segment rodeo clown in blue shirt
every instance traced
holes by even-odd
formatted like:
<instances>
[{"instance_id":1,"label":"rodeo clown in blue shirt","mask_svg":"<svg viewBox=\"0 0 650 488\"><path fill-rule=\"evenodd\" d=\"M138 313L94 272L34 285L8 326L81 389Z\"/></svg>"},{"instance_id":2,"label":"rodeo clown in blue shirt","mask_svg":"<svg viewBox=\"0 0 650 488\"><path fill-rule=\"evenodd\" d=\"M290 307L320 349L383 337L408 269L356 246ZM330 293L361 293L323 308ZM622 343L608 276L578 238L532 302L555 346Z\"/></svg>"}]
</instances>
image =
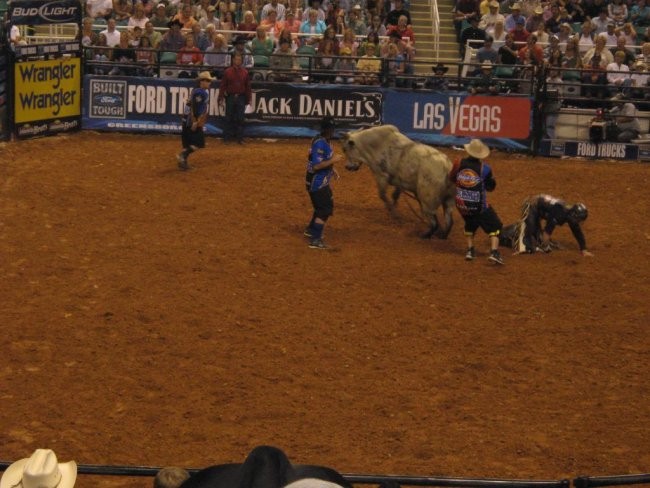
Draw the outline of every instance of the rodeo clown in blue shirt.
<instances>
[{"instance_id":1,"label":"rodeo clown in blue shirt","mask_svg":"<svg viewBox=\"0 0 650 488\"><path fill-rule=\"evenodd\" d=\"M306 187L314 210L311 220L303 234L310 239L309 247L315 249L328 249L322 238L325 223L333 213L334 204L332 191L330 185L332 178L338 179L338 174L334 168L334 152L330 141L335 127L333 117L326 117L321 121L320 134L312 139L306 170Z\"/></svg>"}]
</instances>

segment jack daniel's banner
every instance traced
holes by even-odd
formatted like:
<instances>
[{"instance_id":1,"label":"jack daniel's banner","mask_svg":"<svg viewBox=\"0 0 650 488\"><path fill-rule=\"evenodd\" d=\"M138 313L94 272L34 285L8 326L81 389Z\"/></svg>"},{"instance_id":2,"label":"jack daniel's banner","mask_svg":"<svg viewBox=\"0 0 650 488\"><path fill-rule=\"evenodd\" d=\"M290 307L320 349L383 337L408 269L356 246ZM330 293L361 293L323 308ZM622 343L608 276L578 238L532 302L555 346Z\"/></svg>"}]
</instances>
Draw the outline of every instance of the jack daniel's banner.
<instances>
[{"instance_id":1,"label":"jack daniel's banner","mask_svg":"<svg viewBox=\"0 0 650 488\"><path fill-rule=\"evenodd\" d=\"M56 0L52 1L34 0L12 0L8 10L10 25L36 25L49 24L72 23L80 24L82 16L81 2L75 0Z\"/></svg>"}]
</instances>

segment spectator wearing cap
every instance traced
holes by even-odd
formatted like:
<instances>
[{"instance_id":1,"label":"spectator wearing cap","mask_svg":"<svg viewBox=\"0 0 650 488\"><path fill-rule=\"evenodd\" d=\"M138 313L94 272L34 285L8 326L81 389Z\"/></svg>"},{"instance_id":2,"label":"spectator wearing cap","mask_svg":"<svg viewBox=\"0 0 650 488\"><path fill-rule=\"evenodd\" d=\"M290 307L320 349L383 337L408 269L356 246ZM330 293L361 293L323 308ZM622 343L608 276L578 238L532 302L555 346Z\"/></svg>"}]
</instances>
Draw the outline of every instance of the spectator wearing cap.
<instances>
[{"instance_id":1,"label":"spectator wearing cap","mask_svg":"<svg viewBox=\"0 0 650 488\"><path fill-rule=\"evenodd\" d=\"M164 34L160 44L160 50L162 51L177 52L185 46L185 38L181 30L182 28L182 23L177 19L168 23L169 30Z\"/></svg>"},{"instance_id":2,"label":"spectator wearing cap","mask_svg":"<svg viewBox=\"0 0 650 488\"><path fill-rule=\"evenodd\" d=\"M488 5L489 9L489 12L482 16L480 21L478 27L486 31L487 35L493 35L496 23L501 21L505 26L505 17L498 11L499 7L499 3L495 0L491 0Z\"/></svg>"},{"instance_id":3,"label":"spectator wearing cap","mask_svg":"<svg viewBox=\"0 0 650 488\"><path fill-rule=\"evenodd\" d=\"M216 15L216 7L213 5L208 6L206 11L206 15L199 20L199 24L204 31L208 25L213 25L216 30L220 30L221 24L219 20Z\"/></svg>"},{"instance_id":4,"label":"spectator wearing cap","mask_svg":"<svg viewBox=\"0 0 650 488\"><path fill-rule=\"evenodd\" d=\"M505 28L508 33L514 30L517 24L523 20L524 29L526 20L521 11L521 6L519 2L516 2L510 7L511 13L505 17Z\"/></svg>"},{"instance_id":5,"label":"spectator wearing cap","mask_svg":"<svg viewBox=\"0 0 650 488\"><path fill-rule=\"evenodd\" d=\"M34 487L43 488L72 488L75 484L77 476L77 465L73 460L66 463L59 463L55 453L49 449L36 449L30 457L19 460L11 464L4 472L0 480L0 488L30 488Z\"/></svg>"},{"instance_id":6,"label":"spectator wearing cap","mask_svg":"<svg viewBox=\"0 0 650 488\"><path fill-rule=\"evenodd\" d=\"M160 2L156 4L153 13L150 20L154 28L163 28L168 27L170 20L166 12L166 6L164 2Z\"/></svg>"},{"instance_id":7,"label":"spectator wearing cap","mask_svg":"<svg viewBox=\"0 0 650 488\"><path fill-rule=\"evenodd\" d=\"M543 15L544 11L541 6L536 6L531 15L526 19L525 28L528 32L534 32L538 30L539 25L544 23Z\"/></svg>"},{"instance_id":8,"label":"spectator wearing cap","mask_svg":"<svg viewBox=\"0 0 650 488\"><path fill-rule=\"evenodd\" d=\"M632 88L630 93L630 97L636 99L646 99L650 98L649 85L650 77L647 72L646 64L642 61L636 61L632 68L631 83Z\"/></svg>"},{"instance_id":9,"label":"spectator wearing cap","mask_svg":"<svg viewBox=\"0 0 650 488\"><path fill-rule=\"evenodd\" d=\"M363 18L361 6L356 5L348 12L347 27L352 29L357 36L363 36L367 35L367 26Z\"/></svg>"},{"instance_id":10,"label":"spectator wearing cap","mask_svg":"<svg viewBox=\"0 0 650 488\"><path fill-rule=\"evenodd\" d=\"M455 7L454 18L453 22L456 33L457 42L462 43L462 31L468 26L465 24L470 22L473 17L480 21L480 15L477 0L456 0Z\"/></svg>"},{"instance_id":11,"label":"spectator wearing cap","mask_svg":"<svg viewBox=\"0 0 650 488\"><path fill-rule=\"evenodd\" d=\"M607 31L598 35L605 38L605 43L608 48L612 48L617 45L618 35L616 31L616 26L614 22L610 21L607 26Z\"/></svg>"},{"instance_id":12,"label":"spectator wearing cap","mask_svg":"<svg viewBox=\"0 0 650 488\"><path fill-rule=\"evenodd\" d=\"M512 35L516 45L521 45L527 41L530 34L525 28L525 20L522 15L522 17L518 18L515 25L515 28L508 32Z\"/></svg>"},{"instance_id":13,"label":"spectator wearing cap","mask_svg":"<svg viewBox=\"0 0 650 488\"><path fill-rule=\"evenodd\" d=\"M243 35L239 35L234 39L232 43L232 47L230 51L231 57L231 61L232 63L232 58L235 54L239 54L242 58L241 66L247 70L253 68L254 64L254 59L249 47L248 38Z\"/></svg>"},{"instance_id":14,"label":"spectator wearing cap","mask_svg":"<svg viewBox=\"0 0 650 488\"><path fill-rule=\"evenodd\" d=\"M397 25L399 17L403 15L407 17L407 24L412 24L411 19L410 12L404 7L403 0L395 0L394 8L387 14L386 19L386 25L389 26L393 25Z\"/></svg>"},{"instance_id":15,"label":"spectator wearing cap","mask_svg":"<svg viewBox=\"0 0 650 488\"><path fill-rule=\"evenodd\" d=\"M494 77L492 63L486 62L481 65L479 74L471 80L468 90L471 95L497 95L500 90L500 84Z\"/></svg>"},{"instance_id":16,"label":"spectator wearing cap","mask_svg":"<svg viewBox=\"0 0 650 488\"><path fill-rule=\"evenodd\" d=\"M606 7L601 9L597 17L593 18L591 21L593 28L594 35L597 36L603 33L607 32L607 28L608 24L613 21L608 16L608 12Z\"/></svg>"},{"instance_id":17,"label":"spectator wearing cap","mask_svg":"<svg viewBox=\"0 0 650 488\"><path fill-rule=\"evenodd\" d=\"M433 75L426 79L424 87L428 89L442 91L446 90L448 87L448 80L445 75L449 69L443 63L439 63L431 68Z\"/></svg>"}]
</instances>

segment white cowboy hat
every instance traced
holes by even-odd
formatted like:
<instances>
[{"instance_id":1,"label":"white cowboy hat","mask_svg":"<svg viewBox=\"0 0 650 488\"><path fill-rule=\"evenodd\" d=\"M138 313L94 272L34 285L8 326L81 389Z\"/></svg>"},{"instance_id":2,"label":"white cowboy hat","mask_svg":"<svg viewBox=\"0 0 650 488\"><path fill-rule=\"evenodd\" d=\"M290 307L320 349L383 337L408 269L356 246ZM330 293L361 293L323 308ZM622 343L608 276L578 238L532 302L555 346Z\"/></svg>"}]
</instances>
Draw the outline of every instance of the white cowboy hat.
<instances>
[{"instance_id":1,"label":"white cowboy hat","mask_svg":"<svg viewBox=\"0 0 650 488\"><path fill-rule=\"evenodd\" d=\"M481 140L477 139L472 139L469 143L464 145L464 147L468 154L478 159L483 159L488 157L490 153L489 147L484 144Z\"/></svg>"},{"instance_id":2,"label":"white cowboy hat","mask_svg":"<svg viewBox=\"0 0 650 488\"><path fill-rule=\"evenodd\" d=\"M31 457L22 459L15 462L8 467L0 480L0 488L20 487L21 488L72 488L75 483L77 475L77 466L74 460L66 463L59 463L54 452L49 449L36 449Z\"/></svg>"},{"instance_id":3,"label":"white cowboy hat","mask_svg":"<svg viewBox=\"0 0 650 488\"><path fill-rule=\"evenodd\" d=\"M203 71L201 72L200 72L197 78L197 80L205 80L212 81L215 79L211 74L209 71Z\"/></svg>"},{"instance_id":4,"label":"white cowboy hat","mask_svg":"<svg viewBox=\"0 0 650 488\"><path fill-rule=\"evenodd\" d=\"M293 482L284 486L284 488L342 488L341 485L328 481L320 479L314 478L305 478Z\"/></svg>"}]
</instances>

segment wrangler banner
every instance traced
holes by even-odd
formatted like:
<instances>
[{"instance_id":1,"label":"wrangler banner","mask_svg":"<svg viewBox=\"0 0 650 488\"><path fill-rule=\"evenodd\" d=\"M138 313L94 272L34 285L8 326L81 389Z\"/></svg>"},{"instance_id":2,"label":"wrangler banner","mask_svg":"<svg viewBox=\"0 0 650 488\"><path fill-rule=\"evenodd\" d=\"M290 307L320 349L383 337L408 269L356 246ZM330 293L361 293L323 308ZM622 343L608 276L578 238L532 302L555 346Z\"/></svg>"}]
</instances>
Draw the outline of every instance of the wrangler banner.
<instances>
[{"instance_id":1,"label":"wrangler banner","mask_svg":"<svg viewBox=\"0 0 650 488\"><path fill-rule=\"evenodd\" d=\"M19 137L50 134L75 128L79 128L79 117L81 113L81 59L77 58L62 58L50 60L26 61L16 63L14 69L14 119L16 132Z\"/></svg>"},{"instance_id":2,"label":"wrangler banner","mask_svg":"<svg viewBox=\"0 0 650 488\"><path fill-rule=\"evenodd\" d=\"M261 83L253 85L252 112L248 115L245 136L250 137L312 137L323 116L334 116L339 130L349 130L387 123L393 124L412 139L430 144L453 145L465 143L469 138L478 137L489 139L492 146L516 150L526 149L531 119L531 102L529 98L487 97L468 97L467 94L405 91L378 87ZM84 101L82 121L84 129L103 130L180 133L180 119L185 101L195 83L191 80L125 77L111 78L89 75L84 78ZM210 87L209 119L205 130L208 135L221 135L223 124L222 108L217 105L218 81Z\"/></svg>"}]
</instances>

